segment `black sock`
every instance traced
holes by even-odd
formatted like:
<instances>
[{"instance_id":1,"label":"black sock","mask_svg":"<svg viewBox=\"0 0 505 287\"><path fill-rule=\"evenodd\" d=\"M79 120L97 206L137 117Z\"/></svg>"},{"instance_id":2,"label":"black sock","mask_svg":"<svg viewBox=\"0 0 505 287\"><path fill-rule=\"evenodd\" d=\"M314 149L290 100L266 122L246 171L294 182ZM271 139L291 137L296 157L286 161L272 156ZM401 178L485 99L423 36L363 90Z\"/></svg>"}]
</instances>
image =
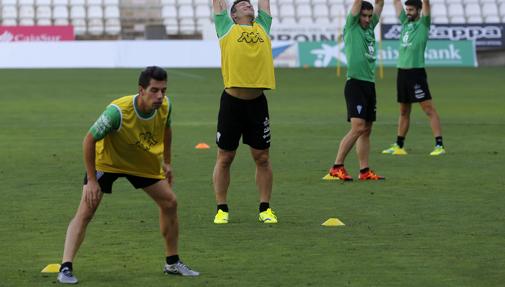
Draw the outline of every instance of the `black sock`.
<instances>
[{"instance_id":1,"label":"black sock","mask_svg":"<svg viewBox=\"0 0 505 287\"><path fill-rule=\"evenodd\" d=\"M71 272L73 269L72 262L65 262L61 264L59 271L61 272L65 267L69 269Z\"/></svg>"},{"instance_id":2,"label":"black sock","mask_svg":"<svg viewBox=\"0 0 505 287\"><path fill-rule=\"evenodd\" d=\"M401 148L403 148L405 139L405 137L397 136L396 144Z\"/></svg>"},{"instance_id":3,"label":"black sock","mask_svg":"<svg viewBox=\"0 0 505 287\"><path fill-rule=\"evenodd\" d=\"M221 204L217 205L217 210L222 210L224 212L229 212L228 205L226 204Z\"/></svg>"},{"instance_id":4,"label":"black sock","mask_svg":"<svg viewBox=\"0 0 505 287\"><path fill-rule=\"evenodd\" d=\"M173 255L171 256L167 256L166 259L166 263L172 265L170 264L174 264L178 262L179 260L179 256L177 255Z\"/></svg>"},{"instance_id":5,"label":"black sock","mask_svg":"<svg viewBox=\"0 0 505 287\"><path fill-rule=\"evenodd\" d=\"M333 168L337 168L345 166L342 164L335 164L334 163Z\"/></svg>"},{"instance_id":6,"label":"black sock","mask_svg":"<svg viewBox=\"0 0 505 287\"><path fill-rule=\"evenodd\" d=\"M360 173L365 173L369 171L369 167L365 167L367 168L360 169Z\"/></svg>"},{"instance_id":7,"label":"black sock","mask_svg":"<svg viewBox=\"0 0 505 287\"><path fill-rule=\"evenodd\" d=\"M435 141L437 146L442 146L443 148L443 143L442 136L437 136L439 137L435 137Z\"/></svg>"},{"instance_id":8,"label":"black sock","mask_svg":"<svg viewBox=\"0 0 505 287\"><path fill-rule=\"evenodd\" d=\"M269 202L261 202L259 206L259 212L263 212L267 210L269 207Z\"/></svg>"}]
</instances>

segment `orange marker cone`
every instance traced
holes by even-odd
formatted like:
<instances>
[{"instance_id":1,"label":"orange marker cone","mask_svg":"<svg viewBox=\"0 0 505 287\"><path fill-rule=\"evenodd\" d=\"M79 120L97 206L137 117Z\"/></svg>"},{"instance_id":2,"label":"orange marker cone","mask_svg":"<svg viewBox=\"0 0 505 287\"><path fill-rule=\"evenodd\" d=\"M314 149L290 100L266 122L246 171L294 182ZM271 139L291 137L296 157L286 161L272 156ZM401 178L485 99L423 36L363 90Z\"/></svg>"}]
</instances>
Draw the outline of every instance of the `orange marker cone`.
<instances>
[{"instance_id":1,"label":"orange marker cone","mask_svg":"<svg viewBox=\"0 0 505 287\"><path fill-rule=\"evenodd\" d=\"M204 143L199 143L194 147L197 149L209 149L210 147L208 144Z\"/></svg>"}]
</instances>

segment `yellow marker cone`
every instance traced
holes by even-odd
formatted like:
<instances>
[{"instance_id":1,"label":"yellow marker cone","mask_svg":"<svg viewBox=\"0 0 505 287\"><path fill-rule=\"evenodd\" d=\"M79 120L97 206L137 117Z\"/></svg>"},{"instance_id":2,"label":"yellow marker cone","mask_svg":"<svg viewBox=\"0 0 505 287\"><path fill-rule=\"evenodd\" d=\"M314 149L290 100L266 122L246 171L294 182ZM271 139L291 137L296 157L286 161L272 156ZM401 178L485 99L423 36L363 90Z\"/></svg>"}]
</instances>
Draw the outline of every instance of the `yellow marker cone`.
<instances>
[{"instance_id":1,"label":"yellow marker cone","mask_svg":"<svg viewBox=\"0 0 505 287\"><path fill-rule=\"evenodd\" d=\"M337 218L330 218L323 223L322 222L322 226L332 227L335 226L344 226L346 225Z\"/></svg>"},{"instance_id":2,"label":"yellow marker cone","mask_svg":"<svg viewBox=\"0 0 505 287\"><path fill-rule=\"evenodd\" d=\"M208 144L204 143L199 143L194 147L197 149L209 149L210 147Z\"/></svg>"},{"instance_id":3,"label":"yellow marker cone","mask_svg":"<svg viewBox=\"0 0 505 287\"><path fill-rule=\"evenodd\" d=\"M341 180L337 177L331 176L332 175L328 174L326 175L321 179L326 180Z\"/></svg>"},{"instance_id":4,"label":"yellow marker cone","mask_svg":"<svg viewBox=\"0 0 505 287\"><path fill-rule=\"evenodd\" d=\"M58 263L54 264L49 264L40 272L43 273L58 273L60 268L60 264L56 264Z\"/></svg>"}]
</instances>

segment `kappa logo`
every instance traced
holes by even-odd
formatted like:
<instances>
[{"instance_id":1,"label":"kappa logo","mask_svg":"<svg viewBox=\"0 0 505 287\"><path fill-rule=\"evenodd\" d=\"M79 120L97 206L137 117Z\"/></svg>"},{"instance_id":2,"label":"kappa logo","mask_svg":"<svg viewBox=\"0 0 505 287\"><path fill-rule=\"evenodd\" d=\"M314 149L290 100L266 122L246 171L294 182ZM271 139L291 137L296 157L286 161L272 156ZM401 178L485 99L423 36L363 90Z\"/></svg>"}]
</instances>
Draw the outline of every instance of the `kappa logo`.
<instances>
[{"instance_id":1,"label":"kappa logo","mask_svg":"<svg viewBox=\"0 0 505 287\"><path fill-rule=\"evenodd\" d=\"M243 32L240 37L237 41L240 42L253 43L264 42L259 33L255 32Z\"/></svg>"},{"instance_id":2,"label":"kappa logo","mask_svg":"<svg viewBox=\"0 0 505 287\"><path fill-rule=\"evenodd\" d=\"M356 106L358 114L362 114L361 113L363 107L360 105L358 105Z\"/></svg>"},{"instance_id":3,"label":"kappa logo","mask_svg":"<svg viewBox=\"0 0 505 287\"><path fill-rule=\"evenodd\" d=\"M146 133L142 133L139 135L139 139L136 143L137 147L146 151L148 151L150 150L152 146L156 145L158 142L152 133L148 132L144 132Z\"/></svg>"},{"instance_id":4,"label":"kappa logo","mask_svg":"<svg viewBox=\"0 0 505 287\"><path fill-rule=\"evenodd\" d=\"M216 137L217 142L219 142L221 135L221 133L219 132L217 132Z\"/></svg>"}]
</instances>

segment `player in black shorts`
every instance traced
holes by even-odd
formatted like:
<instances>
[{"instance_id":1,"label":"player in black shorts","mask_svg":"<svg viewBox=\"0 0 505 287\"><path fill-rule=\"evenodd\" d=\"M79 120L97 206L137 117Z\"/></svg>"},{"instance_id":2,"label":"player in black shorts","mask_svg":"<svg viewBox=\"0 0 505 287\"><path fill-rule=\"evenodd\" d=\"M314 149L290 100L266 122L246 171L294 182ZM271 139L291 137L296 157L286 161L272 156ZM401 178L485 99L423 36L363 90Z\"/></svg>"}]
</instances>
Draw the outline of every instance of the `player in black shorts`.
<instances>
[{"instance_id":1,"label":"player in black shorts","mask_svg":"<svg viewBox=\"0 0 505 287\"><path fill-rule=\"evenodd\" d=\"M213 184L217 208L214 218L214 224L227 224L229 220L229 208L227 200L227 195L230 182L230 170L241 136L244 143L250 146L250 151L256 166L255 179L259 194L259 207L258 220L263 223L274 224L278 222L277 217L270 206L270 201L272 192L273 178L269 154L270 142L270 127L267 100L263 91L275 89L275 78L272 51L269 33L272 22L272 18L270 14L270 0L257 0L257 11L249 0L235 0L230 8L226 0L213 0L214 22L219 42L221 53L221 70L223 79L224 89L221 97L217 128L216 141L218 146L217 157L213 174ZM244 35L253 40L243 40Z\"/></svg>"},{"instance_id":2,"label":"player in black shorts","mask_svg":"<svg viewBox=\"0 0 505 287\"><path fill-rule=\"evenodd\" d=\"M375 0L375 8L369 1L355 0L347 17L344 32L344 36L347 64L347 79L344 92L347 108L347 119L352 126L345 136L341 139L335 161L328 173L323 179L332 180L334 179L348 181L353 180L344 167L344 162L349 152L355 145L360 169L359 180L380 180L385 179L369 168L370 139L373 123L376 119L375 65L377 57L377 45L375 39L374 29L378 25L384 2L383 0Z\"/></svg>"},{"instance_id":3,"label":"player in black shorts","mask_svg":"<svg viewBox=\"0 0 505 287\"><path fill-rule=\"evenodd\" d=\"M382 151L383 154L402 155L408 154L404 147L405 138L409 129L411 109L412 103L418 103L429 118L433 134L435 138L435 148L429 155L436 156L441 155L445 153L442 137L441 126L439 116L433 104L427 81L424 54L427 44L431 21L430 15L431 11L429 0L406 0L404 9L400 0L394 0L394 5L398 16L402 25L402 33L400 39L400 43L399 56L397 65L398 69L397 80L397 100L400 105L400 112L397 131L397 140L391 147Z\"/></svg>"}]
</instances>

